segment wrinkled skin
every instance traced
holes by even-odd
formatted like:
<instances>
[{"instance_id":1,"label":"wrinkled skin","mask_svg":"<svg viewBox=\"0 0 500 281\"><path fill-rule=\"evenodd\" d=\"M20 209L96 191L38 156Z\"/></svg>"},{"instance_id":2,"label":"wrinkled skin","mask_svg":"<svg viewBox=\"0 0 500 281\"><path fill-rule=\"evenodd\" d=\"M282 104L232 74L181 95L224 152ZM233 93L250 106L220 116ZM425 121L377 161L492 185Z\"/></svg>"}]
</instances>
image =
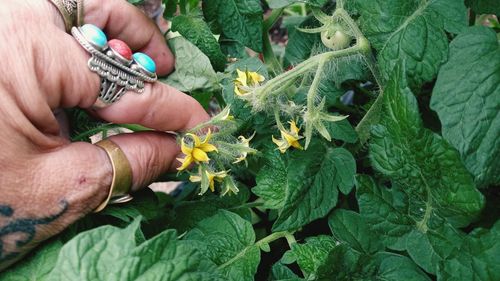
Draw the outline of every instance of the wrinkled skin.
<instances>
[{"instance_id":1,"label":"wrinkled skin","mask_svg":"<svg viewBox=\"0 0 500 281\"><path fill-rule=\"evenodd\" d=\"M95 103L99 89L99 76L87 69L88 54L64 29L63 20L54 6L45 0L1 0L0 5L0 92L0 167L0 271L19 259L40 242L61 231L70 224L94 210L107 196L112 176L111 163L102 149L87 143L71 143L62 136L60 126L53 113L60 108L78 107L89 108ZM202 107L192 98L167 85L159 83L148 83L144 94L128 93L118 102L104 109L97 110L93 113L106 121L118 123L137 123L158 131L118 135L110 138L122 149L129 160L133 171L133 191L145 186L160 174L179 164L174 161L179 149L173 136L162 131L181 131L192 127L209 118ZM173 70L174 59L161 34L153 22L137 9L123 0L85 0L85 22L94 24L104 29L109 39L116 38L126 41L133 50L147 53L156 61L158 75L165 75Z\"/></svg>"}]
</instances>

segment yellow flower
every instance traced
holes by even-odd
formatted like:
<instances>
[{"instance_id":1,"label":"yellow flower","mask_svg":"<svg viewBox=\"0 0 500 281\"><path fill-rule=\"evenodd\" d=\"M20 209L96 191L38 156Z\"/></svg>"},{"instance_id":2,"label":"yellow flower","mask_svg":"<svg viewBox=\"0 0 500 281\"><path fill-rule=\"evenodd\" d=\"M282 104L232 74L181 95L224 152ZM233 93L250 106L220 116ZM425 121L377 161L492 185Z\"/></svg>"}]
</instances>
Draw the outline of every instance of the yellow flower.
<instances>
[{"instance_id":1,"label":"yellow flower","mask_svg":"<svg viewBox=\"0 0 500 281\"><path fill-rule=\"evenodd\" d=\"M249 138L246 138L242 136L239 136L238 139L239 140L241 145L248 149L250 146L249 144L255 135L255 131ZM246 158L248 154L248 151L243 151L236 159L233 163L234 164L244 161L246 162Z\"/></svg>"},{"instance_id":2,"label":"yellow flower","mask_svg":"<svg viewBox=\"0 0 500 281\"><path fill-rule=\"evenodd\" d=\"M249 94L249 88L259 86L261 81L262 83L265 79L265 77L255 72L246 71L244 72L237 69L237 71L238 77L235 79L234 84L235 84L234 88L234 92L238 95L242 96L247 94L248 92Z\"/></svg>"},{"instance_id":3,"label":"yellow flower","mask_svg":"<svg viewBox=\"0 0 500 281\"><path fill-rule=\"evenodd\" d=\"M190 133L185 135L193 138L193 142L192 146L187 145L185 141L185 137L182 138L181 145L181 151L185 154L185 158L176 158L183 164L177 170L181 171L187 168L192 163L207 162L210 160L207 154L207 152L217 151L217 148L213 145L209 143L211 136L211 131L209 130L204 140L202 142L199 137L195 135Z\"/></svg>"},{"instance_id":4,"label":"yellow flower","mask_svg":"<svg viewBox=\"0 0 500 281\"><path fill-rule=\"evenodd\" d=\"M208 185L211 191L214 192L215 190L214 184L216 180L218 183L222 182L227 175L227 171L214 172L210 172L206 170L204 170L205 173L208 179ZM200 175L193 175L188 179L192 182L202 182L202 176Z\"/></svg>"},{"instance_id":5,"label":"yellow flower","mask_svg":"<svg viewBox=\"0 0 500 281\"><path fill-rule=\"evenodd\" d=\"M300 130L296 125L295 121L289 121L290 126L290 130L288 131L284 130L280 130L281 134L281 139L276 139L272 135L272 140L278 147L281 153L285 153L288 148L291 147L297 148L302 150L303 148L300 144L298 140L302 139L302 136L299 136L299 130Z\"/></svg>"}]
</instances>

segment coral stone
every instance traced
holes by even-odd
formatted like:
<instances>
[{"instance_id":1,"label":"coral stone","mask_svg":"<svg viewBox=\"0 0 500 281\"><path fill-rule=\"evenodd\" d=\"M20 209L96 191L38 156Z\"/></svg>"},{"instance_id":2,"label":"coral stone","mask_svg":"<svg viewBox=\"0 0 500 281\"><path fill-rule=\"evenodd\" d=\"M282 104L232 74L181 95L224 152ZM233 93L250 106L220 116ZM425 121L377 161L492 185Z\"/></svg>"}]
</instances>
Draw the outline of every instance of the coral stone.
<instances>
[{"instance_id":1,"label":"coral stone","mask_svg":"<svg viewBox=\"0 0 500 281\"><path fill-rule=\"evenodd\" d=\"M86 24L81 27L81 31L83 35L89 42L98 47L102 48L106 45L107 41L107 38L103 31L96 26L91 24Z\"/></svg>"},{"instance_id":2,"label":"coral stone","mask_svg":"<svg viewBox=\"0 0 500 281\"><path fill-rule=\"evenodd\" d=\"M108 42L108 46L115 52L120 55L124 58L128 60L131 60L132 58L132 51L128 45L124 42L120 40L116 39L113 39Z\"/></svg>"},{"instance_id":3,"label":"coral stone","mask_svg":"<svg viewBox=\"0 0 500 281\"><path fill-rule=\"evenodd\" d=\"M134 61L140 66L147 71L151 73L155 73L156 69L156 66L154 61L147 55L143 53L138 52L133 54Z\"/></svg>"}]
</instances>

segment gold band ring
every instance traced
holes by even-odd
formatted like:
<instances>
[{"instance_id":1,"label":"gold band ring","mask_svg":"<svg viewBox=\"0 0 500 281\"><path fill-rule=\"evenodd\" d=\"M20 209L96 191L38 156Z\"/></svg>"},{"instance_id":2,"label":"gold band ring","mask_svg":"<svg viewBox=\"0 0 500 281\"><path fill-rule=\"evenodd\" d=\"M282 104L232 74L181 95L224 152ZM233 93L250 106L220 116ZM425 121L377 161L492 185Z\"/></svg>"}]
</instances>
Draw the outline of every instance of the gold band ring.
<instances>
[{"instance_id":1,"label":"gold band ring","mask_svg":"<svg viewBox=\"0 0 500 281\"><path fill-rule=\"evenodd\" d=\"M123 203L132 200L132 196L129 194L132 183L132 171L128 160L123 152L118 145L108 139L104 139L94 144L100 147L107 153L113 168L113 176L109 192L106 200L99 205L94 212L98 212L105 208L108 204Z\"/></svg>"}]
</instances>

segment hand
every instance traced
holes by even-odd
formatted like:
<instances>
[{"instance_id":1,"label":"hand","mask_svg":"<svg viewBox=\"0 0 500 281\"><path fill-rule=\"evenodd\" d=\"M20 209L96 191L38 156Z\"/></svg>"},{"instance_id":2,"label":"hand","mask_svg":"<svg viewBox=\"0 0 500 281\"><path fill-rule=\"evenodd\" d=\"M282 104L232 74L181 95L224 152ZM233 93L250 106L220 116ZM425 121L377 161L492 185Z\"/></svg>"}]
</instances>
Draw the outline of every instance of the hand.
<instances>
[{"instance_id":1,"label":"hand","mask_svg":"<svg viewBox=\"0 0 500 281\"><path fill-rule=\"evenodd\" d=\"M112 167L107 155L102 149L87 143L71 143L60 135L60 127L53 114L55 109L73 107L90 108L96 100L100 84L98 75L90 71L87 66L89 55L71 36L65 33L63 21L56 8L47 0L5 0L0 2L0 74L0 161L2 170L0 176L0 270L21 257L38 243L61 231L67 226L96 208L107 197L112 177ZM179 150L173 137L160 131L178 131L193 127L200 122L208 119L208 115L195 100L167 85L158 82L153 84L147 83L144 94L128 92L117 102L94 113L106 121L118 123L137 123L159 131L117 135L109 138L122 149L131 164L133 180L133 191L145 186L161 173L172 168ZM161 76L172 72L174 59L161 34L154 24L137 9L123 0L85 0L85 23L91 23L103 29L109 38L118 38L129 44L133 51L141 51L151 56L157 64L157 73Z\"/></svg>"}]
</instances>

